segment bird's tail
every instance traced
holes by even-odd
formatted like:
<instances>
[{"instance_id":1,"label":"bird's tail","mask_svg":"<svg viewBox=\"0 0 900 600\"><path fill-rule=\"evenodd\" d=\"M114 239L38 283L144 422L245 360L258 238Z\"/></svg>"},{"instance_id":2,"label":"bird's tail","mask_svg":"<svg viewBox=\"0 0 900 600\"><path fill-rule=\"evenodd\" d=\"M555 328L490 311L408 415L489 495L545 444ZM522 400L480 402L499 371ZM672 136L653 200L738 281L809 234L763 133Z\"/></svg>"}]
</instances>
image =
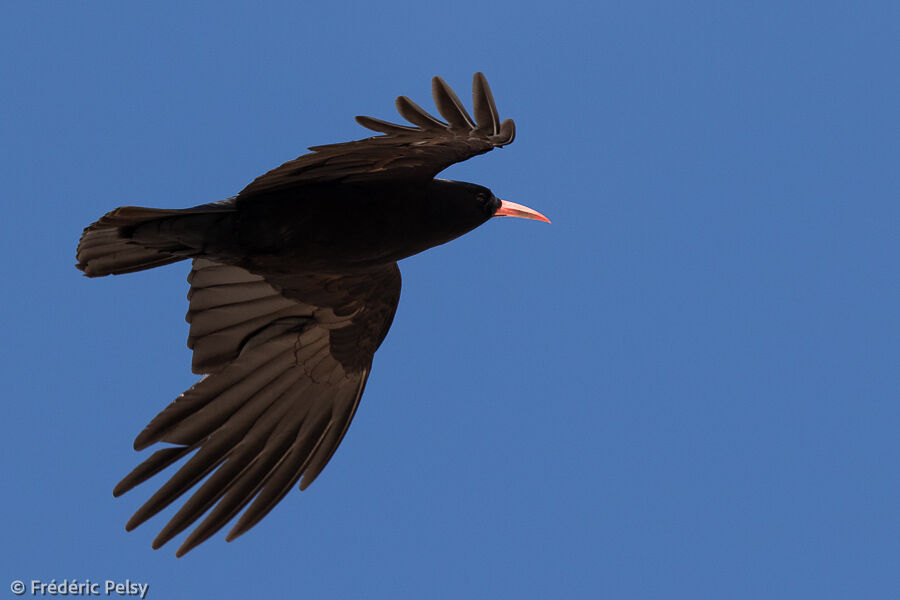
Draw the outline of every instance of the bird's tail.
<instances>
[{"instance_id":1,"label":"bird's tail","mask_svg":"<svg viewBox=\"0 0 900 600\"><path fill-rule=\"evenodd\" d=\"M77 267L90 277L129 273L165 265L188 258L196 254L196 247L185 243L184 235L173 235L178 229L183 234L185 224L199 218L204 219L215 218L220 213L234 211L233 205L228 200L186 209L160 209L128 206L116 208L83 230L77 251Z\"/></svg>"}]
</instances>

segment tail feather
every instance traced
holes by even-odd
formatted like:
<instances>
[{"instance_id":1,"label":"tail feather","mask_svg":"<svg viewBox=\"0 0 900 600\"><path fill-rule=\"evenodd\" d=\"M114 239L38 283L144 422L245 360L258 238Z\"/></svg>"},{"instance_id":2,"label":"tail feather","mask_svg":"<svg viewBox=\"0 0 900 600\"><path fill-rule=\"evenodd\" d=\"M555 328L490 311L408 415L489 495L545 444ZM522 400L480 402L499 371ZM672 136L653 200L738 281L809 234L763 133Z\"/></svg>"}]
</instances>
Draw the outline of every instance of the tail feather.
<instances>
[{"instance_id":1,"label":"tail feather","mask_svg":"<svg viewBox=\"0 0 900 600\"><path fill-rule=\"evenodd\" d=\"M187 209L161 209L127 206L118 208L108 213L84 230L77 249L77 267L89 277L94 277L135 272L176 262L194 255L192 248L168 239L149 248L146 240L136 241L131 234L138 226L163 219L193 214L206 214L214 212L228 212L233 210L228 202L219 202Z\"/></svg>"}]
</instances>

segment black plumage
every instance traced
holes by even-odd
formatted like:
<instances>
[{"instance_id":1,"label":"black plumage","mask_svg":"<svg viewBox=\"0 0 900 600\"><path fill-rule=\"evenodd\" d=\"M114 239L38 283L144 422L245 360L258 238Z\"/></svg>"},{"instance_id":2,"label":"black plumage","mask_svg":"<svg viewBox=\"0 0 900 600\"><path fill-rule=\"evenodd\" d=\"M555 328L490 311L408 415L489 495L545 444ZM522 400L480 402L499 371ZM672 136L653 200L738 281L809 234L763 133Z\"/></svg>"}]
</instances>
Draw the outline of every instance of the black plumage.
<instances>
[{"instance_id":1,"label":"black plumage","mask_svg":"<svg viewBox=\"0 0 900 600\"><path fill-rule=\"evenodd\" d=\"M218 531L245 508L226 539L236 538L258 522L299 480L301 490L309 485L327 464L346 432L365 387L375 352L387 334L399 301L401 281L397 260L456 238L498 215L547 220L531 209L497 199L486 187L468 183L433 179L445 167L512 142L516 131L511 120L501 122L488 83L480 72L473 80L474 121L443 79L433 78L433 95L444 124L404 96L397 99L397 109L415 128L357 116L358 123L384 135L320 147L259 177L233 198L186 209L118 208L85 229L77 250L78 268L90 277L134 272L191 258L188 346L193 350L192 371L207 375L156 416L134 441L136 451L160 442L176 445L156 451L122 480L113 491L117 497L191 453L189 460L128 520L129 531L179 498L207 476L153 542L155 549L206 515L176 552L180 556Z\"/></svg>"}]
</instances>

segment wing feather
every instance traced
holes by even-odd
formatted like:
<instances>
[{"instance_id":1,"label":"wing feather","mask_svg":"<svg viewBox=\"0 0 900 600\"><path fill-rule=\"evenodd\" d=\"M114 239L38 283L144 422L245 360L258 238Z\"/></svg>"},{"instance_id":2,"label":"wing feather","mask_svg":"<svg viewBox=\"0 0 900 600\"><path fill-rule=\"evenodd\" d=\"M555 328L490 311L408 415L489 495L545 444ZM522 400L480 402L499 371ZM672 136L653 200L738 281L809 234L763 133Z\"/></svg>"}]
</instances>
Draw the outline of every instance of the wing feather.
<instances>
[{"instance_id":1,"label":"wing feather","mask_svg":"<svg viewBox=\"0 0 900 600\"><path fill-rule=\"evenodd\" d=\"M272 435L265 441L265 445L245 466L239 476L221 490L214 509L192 532L179 549L179 553L186 552L215 533L247 505L261 487L270 481L273 470L284 461L291 444L294 440L294 432L299 428L309 411L309 407L305 406L303 410L283 411L273 415L273 419L288 419L282 426L272 429ZM289 408L296 399L286 396L284 404ZM245 451L246 456L252 453ZM193 519L199 518L199 513Z\"/></svg>"},{"instance_id":2,"label":"wing feather","mask_svg":"<svg viewBox=\"0 0 900 600\"><path fill-rule=\"evenodd\" d=\"M439 77L433 78L432 89L434 100L439 112L449 123L440 121L406 96L399 96L395 102L398 111L413 127L364 116L355 117L359 124L384 135L349 142L309 147L312 152L285 163L255 179L238 196L239 203L258 195L303 185L327 182L350 182L418 180L429 180L450 165L511 143L514 137L514 126L512 120L500 121L493 95L483 74L476 73L473 82L474 121L450 86Z\"/></svg>"},{"instance_id":3,"label":"wing feather","mask_svg":"<svg viewBox=\"0 0 900 600\"><path fill-rule=\"evenodd\" d=\"M441 78L436 76L432 81L432 92L436 107L442 116L448 121L452 128L466 132L474 131L477 128L460 100L450 86Z\"/></svg>"},{"instance_id":4,"label":"wing feather","mask_svg":"<svg viewBox=\"0 0 900 600\"><path fill-rule=\"evenodd\" d=\"M169 505L222 463L239 443L247 439L247 434L259 418L286 389L296 382L298 378L296 372L288 370L283 372L275 379L268 383L249 398L219 427L201 444L199 451L184 464L132 517L126 525L126 529L131 530Z\"/></svg>"},{"instance_id":5,"label":"wing feather","mask_svg":"<svg viewBox=\"0 0 900 600\"><path fill-rule=\"evenodd\" d=\"M474 75L473 82L473 103L475 115L479 128L487 132L491 135L495 135L499 133L499 128L500 122L499 115L493 95L489 85L484 75L480 71Z\"/></svg>"},{"instance_id":6,"label":"wing feather","mask_svg":"<svg viewBox=\"0 0 900 600\"><path fill-rule=\"evenodd\" d=\"M364 127L377 132L392 135L403 135L414 134L420 130L416 128L392 123L372 117L364 116L355 116L357 123Z\"/></svg>"},{"instance_id":7,"label":"wing feather","mask_svg":"<svg viewBox=\"0 0 900 600\"><path fill-rule=\"evenodd\" d=\"M435 118L406 96L400 96L395 100L395 104L398 111L405 119L424 130L442 134L448 129L448 125Z\"/></svg>"},{"instance_id":8,"label":"wing feather","mask_svg":"<svg viewBox=\"0 0 900 600\"><path fill-rule=\"evenodd\" d=\"M188 527L221 499L236 484L240 481L240 477L250 464L263 455L262 451L279 422L293 406L293 399L283 391L258 419L238 444L234 446L223 463L200 487L178 511L160 532L153 542L155 547L161 546Z\"/></svg>"},{"instance_id":9,"label":"wing feather","mask_svg":"<svg viewBox=\"0 0 900 600\"><path fill-rule=\"evenodd\" d=\"M288 451L282 460L272 472L267 483L242 515L226 537L226 541L231 541L246 532L260 521L290 490L300 479L303 473L304 466L309 462L309 456L315 451L320 439L311 433L327 426L325 415L318 417L318 422L310 421L307 427L300 427Z\"/></svg>"},{"instance_id":10,"label":"wing feather","mask_svg":"<svg viewBox=\"0 0 900 600\"><path fill-rule=\"evenodd\" d=\"M236 357L242 343L255 333L277 320L311 318L316 307L286 298L261 277L238 267L224 266L206 259L197 259L188 277L191 287L188 296L190 304L186 319L191 325L187 346L193 350L192 369L195 373L209 373L217 371Z\"/></svg>"},{"instance_id":11,"label":"wing feather","mask_svg":"<svg viewBox=\"0 0 900 600\"><path fill-rule=\"evenodd\" d=\"M183 496L190 495L156 537L152 546L158 548L202 519L175 553L180 556L211 536L244 510L226 539L241 535L263 518L298 481L304 490L329 462L352 421L365 386L374 353L389 328L399 297L400 280L397 265L351 276L319 275L263 276L203 259L195 259L191 276L189 320L196 355L199 341L216 336L219 356L230 356L154 418L134 442L137 450L161 441L177 445L156 451L118 483L113 493L118 496L186 457L186 461L130 518L125 528L132 530ZM252 333L244 335L243 323L259 325ZM354 345L345 344L348 336L357 339Z\"/></svg>"}]
</instances>

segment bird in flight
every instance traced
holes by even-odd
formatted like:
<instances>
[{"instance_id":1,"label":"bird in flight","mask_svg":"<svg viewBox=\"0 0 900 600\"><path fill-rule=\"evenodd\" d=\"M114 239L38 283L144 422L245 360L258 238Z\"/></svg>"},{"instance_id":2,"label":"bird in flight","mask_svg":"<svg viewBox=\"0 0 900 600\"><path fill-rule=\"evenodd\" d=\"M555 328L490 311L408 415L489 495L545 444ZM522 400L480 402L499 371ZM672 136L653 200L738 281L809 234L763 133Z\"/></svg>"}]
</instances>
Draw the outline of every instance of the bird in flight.
<instances>
[{"instance_id":1,"label":"bird in flight","mask_svg":"<svg viewBox=\"0 0 900 600\"><path fill-rule=\"evenodd\" d=\"M396 100L396 108L412 127L358 115L357 123L382 135L350 142L311 147L309 152L258 177L233 198L184 209L161 209L125 206L111 211L84 230L77 251L77 267L89 277L131 273L191 258L187 343L192 352L192 371L205 376L158 414L134 440L135 451L166 443L120 481L113 492L116 497L194 453L134 514L125 527L130 531L168 506L204 479L152 542L157 549L206 515L175 552L179 557L213 535L245 508L226 538L229 542L257 524L297 483L304 490L326 466L346 432L358 406L376 353L391 324L400 298L401 278L397 261L459 237L493 217L510 216L550 222L543 215L527 207L499 199L482 185L434 178L445 167L513 142L515 131L513 120L500 121L493 96L484 75L476 72L473 82L474 120L445 80L435 76L431 84L435 103L444 123L403 95Z\"/></svg>"}]
</instances>

